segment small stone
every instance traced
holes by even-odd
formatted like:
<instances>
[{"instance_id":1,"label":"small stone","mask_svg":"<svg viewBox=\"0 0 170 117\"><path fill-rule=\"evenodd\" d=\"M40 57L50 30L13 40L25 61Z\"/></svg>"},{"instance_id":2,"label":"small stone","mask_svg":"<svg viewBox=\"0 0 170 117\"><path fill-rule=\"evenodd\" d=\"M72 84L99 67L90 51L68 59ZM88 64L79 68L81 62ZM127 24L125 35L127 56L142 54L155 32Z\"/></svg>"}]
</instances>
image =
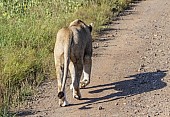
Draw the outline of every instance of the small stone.
<instances>
[{"instance_id":1,"label":"small stone","mask_svg":"<svg viewBox=\"0 0 170 117\"><path fill-rule=\"evenodd\" d=\"M115 104L115 105L119 105L117 101Z\"/></svg>"},{"instance_id":2,"label":"small stone","mask_svg":"<svg viewBox=\"0 0 170 117\"><path fill-rule=\"evenodd\" d=\"M161 70L160 69L156 69L156 72L161 72Z\"/></svg>"},{"instance_id":3,"label":"small stone","mask_svg":"<svg viewBox=\"0 0 170 117\"><path fill-rule=\"evenodd\" d=\"M147 105L145 106L148 108L151 106Z\"/></svg>"},{"instance_id":4,"label":"small stone","mask_svg":"<svg viewBox=\"0 0 170 117\"><path fill-rule=\"evenodd\" d=\"M154 37L157 37L159 35L155 34L154 33Z\"/></svg>"},{"instance_id":5,"label":"small stone","mask_svg":"<svg viewBox=\"0 0 170 117\"><path fill-rule=\"evenodd\" d=\"M93 47L94 49L99 48L99 43L96 43Z\"/></svg>"},{"instance_id":6,"label":"small stone","mask_svg":"<svg viewBox=\"0 0 170 117\"><path fill-rule=\"evenodd\" d=\"M108 44L106 43L104 43L104 47L108 47Z\"/></svg>"},{"instance_id":7,"label":"small stone","mask_svg":"<svg viewBox=\"0 0 170 117\"><path fill-rule=\"evenodd\" d=\"M141 66L142 68L146 66L144 65L143 63Z\"/></svg>"},{"instance_id":8,"label":"small stone","mask_svg":"<svg viewBox=\"0 0 170 117\"><path fill-rule=\"evenodd\" d=\"M148 39L149 39L149 36L146 36L143 38Z\"/></svg>"},{"instance_id":9,"label":"small stone","mask_svg":"<svg viewBox=\"0 0 170 117\"><path fill-rule=\"evenodd\" d=\"M139 112L139 110L135 110L135 112L134 110L135 114Z\"/></svg>"},{"instance_id":10,"label":"small stone","mask_svg":"<svg viewBox=\"0 0 170 117\"><path fill-rule=\"evenodd\" d=\"M154 20L154 22L157 22L157 20Z\"/></svg>"},{"instance_id":11,"label":"small stone","mask_svg":"<svg viewBox=\"0 0 170 117\"><path fill-rule=\"evenodd\" d=\"M102 110L105 109L101 106L100 105L98 109L100 110Z\"/></svg>"},{"instance_id":12,"label":"small stone","mask_svg":"<svg viewBox=\"0 0 170 117\"><path fill-rule=\"evenodd\" d=\"M144 64L140 65L140 66L138 70L139 73L141 70L145 70L144 67L145 69L145 65Z\"/></svg>"},{"instance_id":13,"label":"small stone","mask_svg":"<svg viewBox=\"0 0 170 117\"><path fill-rule=\"evenodd\" d=\"M159 112L157 112L153 115L158 116L159 114Z\"/></svg>"}]
</instances>

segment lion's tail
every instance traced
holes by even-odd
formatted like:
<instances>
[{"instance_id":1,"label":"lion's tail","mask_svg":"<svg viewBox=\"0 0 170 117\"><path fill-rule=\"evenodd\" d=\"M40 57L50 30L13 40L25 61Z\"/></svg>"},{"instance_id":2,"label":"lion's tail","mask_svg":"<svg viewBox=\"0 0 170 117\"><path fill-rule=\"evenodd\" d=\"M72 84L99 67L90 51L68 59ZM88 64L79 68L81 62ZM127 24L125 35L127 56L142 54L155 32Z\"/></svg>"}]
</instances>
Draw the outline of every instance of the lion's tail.
<instances>
[{"instance_id":1,"label":"lion's tail","mask_svg":"<svg viewBox=\"0 0 170 117\"><path fill-rule=\"evenodd\" d=\"M73 38L73 33L70 29L69 32L69 34L67 38L69 38L65 40L66 42L64 46L64 70L63 79L62 83L61 92L58 93L58 96L60 99L64 97L64 93L66 81L67 79L68 69L70 61L71 46L71 45Z\"/></svg>"}]
</instances>

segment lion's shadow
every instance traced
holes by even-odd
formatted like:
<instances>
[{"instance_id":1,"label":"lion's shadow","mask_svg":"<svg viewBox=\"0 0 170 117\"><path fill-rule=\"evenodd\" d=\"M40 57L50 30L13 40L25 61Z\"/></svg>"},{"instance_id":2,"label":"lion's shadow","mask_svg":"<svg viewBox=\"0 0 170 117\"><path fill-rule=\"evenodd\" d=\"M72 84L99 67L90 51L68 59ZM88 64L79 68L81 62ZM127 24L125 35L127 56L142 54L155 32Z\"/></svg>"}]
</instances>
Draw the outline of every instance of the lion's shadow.
<instances>
[{"instance_id":1,"label":"lion's shadow","mask_svg":"<svg viewBox=\"0 0 170 117\"><path fill-rule=\"evenodd\" d=\"M155 72L151 72L141 73L133 75L131 75L124 78L131 78L130 80L126 80L118 82L111 83L109 84L105 84L89 87L86 88L89 89L95 89L91 91L88 92L91 93L104 93L104 91L109 90L115 90L114 92L110 94L106 94L106 95L102 97L92 98L84 98L81 100L86 100L88 101L78 104L74 104L77 105L85 104L86 105L78 109L90 109L90 107L89 106L93 104L102 103L112 101L123 97L127 97L135 95L145 93L143 92L148 92L156 90L163 88L168 85L166 83L162 81L162 77L163 79L165 77L167 73L166 72L168 71L157 71ZM99 88L97 89L94 88Z\"/></svg>"}]
</instances>

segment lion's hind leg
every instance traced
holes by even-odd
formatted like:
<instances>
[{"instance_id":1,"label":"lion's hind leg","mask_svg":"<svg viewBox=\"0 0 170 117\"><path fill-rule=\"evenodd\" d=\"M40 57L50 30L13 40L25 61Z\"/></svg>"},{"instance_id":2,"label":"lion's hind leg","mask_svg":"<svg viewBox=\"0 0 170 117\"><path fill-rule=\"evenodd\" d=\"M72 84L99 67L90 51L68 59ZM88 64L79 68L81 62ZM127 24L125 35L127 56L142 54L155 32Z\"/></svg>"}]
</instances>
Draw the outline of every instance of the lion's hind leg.
<instances>
[{"instance_id":1,"label":"lion's hind leg","mask_svg":"<svg viewBox=\"0 0 170 117\"><path fill-rule=\"evenodd\" d=\"M71 91L73 88L73 84L75 80L74 80L76 76L75 72L75 68L73 62L71 61L70 60L69 69L72 81L71 85L70 86Z\"/></svg>"},{"instance_id":2,"label":"lion's hind leg","mask_svg":"<svg viewBox=\"0 0 170 117\"><path fill-rule=\"evenodd\" d=\"M61 107L66 106L68 105L68 101L66 99L65 92L61 94L60 92L61 92L62 83L63 71L63 62L62 58L63 60L62 56L55 56L55 65L57 78L58 86L58 92L59 102L59 106L63 106Z\"/></svg>"},{"instance_id":3,"label":"lion's hind leg","mask_svg":"<svg viewBox=\"0 0 170 117\"><path fill-rule=\"evenodd\" d=\"M83 79L80 83L80 87L83 88L85 88L90 82L91 69L92 59L91 61L91 56L85 56L84 59L83 71L83 75L84 75Z\"/></svg>"},{"instance_id":4,"label":"lion's hind leg","mask_svg":"<svg viewBox=\"0 0 170 117\"><path fill-rule=\"evenodd\" d=\"M80 79L82 74L83 68L82 62L81 61L77 61L75 62L70 62L69 68L70 70L72 81L72 83L70 87L73 91L73 98L80 99L81 98L80 87L79 89L80 85L79 87L80 81Z\"/></svg>"}]
</instances>

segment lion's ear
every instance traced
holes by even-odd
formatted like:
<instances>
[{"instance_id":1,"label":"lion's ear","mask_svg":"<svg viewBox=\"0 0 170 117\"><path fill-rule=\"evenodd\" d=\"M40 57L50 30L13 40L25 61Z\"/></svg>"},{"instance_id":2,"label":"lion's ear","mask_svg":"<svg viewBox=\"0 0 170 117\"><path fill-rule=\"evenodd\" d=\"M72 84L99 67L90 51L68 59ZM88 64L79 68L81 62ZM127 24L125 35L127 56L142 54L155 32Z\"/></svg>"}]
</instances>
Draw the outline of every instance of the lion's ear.
<instances>
[{"instance_id":1,"label":"lion's ear","mask_svg":"<svg viewBox=\"0 0 170 117\"><path fill-rule=\"evenodd\" d=\"M91 25L88 25L90 32L92 32L92 29L93 23L89 24Z\"/></svg>"}]
</instances>

